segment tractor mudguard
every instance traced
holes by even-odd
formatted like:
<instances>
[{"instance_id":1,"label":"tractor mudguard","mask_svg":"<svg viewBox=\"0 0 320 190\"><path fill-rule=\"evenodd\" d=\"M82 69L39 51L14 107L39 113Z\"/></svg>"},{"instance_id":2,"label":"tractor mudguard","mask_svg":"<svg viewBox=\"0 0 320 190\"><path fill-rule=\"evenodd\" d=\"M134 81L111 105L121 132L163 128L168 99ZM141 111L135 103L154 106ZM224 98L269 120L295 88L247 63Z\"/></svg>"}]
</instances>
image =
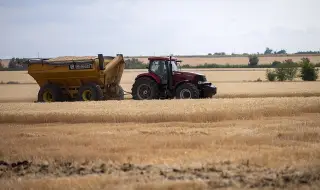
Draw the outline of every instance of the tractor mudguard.
<instances>
[{"instance_id":1,"label":"tractor mudguard","mask_svg":"<svg viewBox=\"0 0 320 190\"><path fill-rule=\"evenodd\" d=\"M181 84L186 83L191 83L191 81L189 80L181 80L183 81L179 81L176 85L175 83L174 89L176 90Z\"/></svg>"},{"instance_id":2,"label":"tractor mudguard","mask_svg":"<svg viewBox=\"0 0 320 190\"><path fill-rule=\"evenodd\" d=\"M159 77L156 75L152 73L141 73L143 74L139 74L135 79L136 80L142 77L146 77L150 78L154 80L155 80L159 85L161 81Z\"/></svg>"}]
</instances>

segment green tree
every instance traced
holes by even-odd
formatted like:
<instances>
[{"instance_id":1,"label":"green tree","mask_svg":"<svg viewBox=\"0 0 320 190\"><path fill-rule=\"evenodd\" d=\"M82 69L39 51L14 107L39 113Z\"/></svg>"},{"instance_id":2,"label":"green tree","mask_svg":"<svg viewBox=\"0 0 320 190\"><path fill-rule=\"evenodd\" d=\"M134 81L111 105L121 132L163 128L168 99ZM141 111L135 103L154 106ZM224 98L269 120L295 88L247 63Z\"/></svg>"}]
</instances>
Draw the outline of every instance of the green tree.
<instances>
[{"instance_id":1,"label":"green tree","mask_svg":"<svg viewBox=\"0 0 320 190\"><path fill-rule=\"evenodd\" d=\"M125 69L145 69L147 65L135 58L130 59L126 60L125 61Z\"/></svg>"},{"instance_id":2,"label":"green tree","mask_svg":"<svg viewBox=\"0 0 320 190\"><path fill-rule=\"evenodd\" d=\"M247 65L251 66L255 66L258 65L259 61L259 59L257 55L250 55L249 58L249 64Z\"/></svg>"},{"instance_id":3,"label":"green tree","mask_svg":"<svg viewBox=\"0 0 320 190\"><path fill-rule=\"evenodd\" d=\"M297 77L298 68L298 64L292 61L292 59L288 59L290 60L286 60L285 59L284 64L287 68L286 72L286 76L287 80L293 81L292 80Z\"/></svg>"},{"instance_id":4,"label":"green tree","mask_svg":"<svg viewBox=\"0 0 320 190\"><path fill-rule=\"evenodd\" d=\"M277 54L286 54L287 53L286 50L281 50L277 52L275 53Z\"/></svg>"},{"instance_id":5,"label":"green tree","mask_svg":"<svg viewBox=\"0 0 320 190\"><path fill-rule=\"evenodd\" d=\"M28 66L29 65L23 63L28 59L22 58L12 58L9 63L8 68L12 70L27 70Z\"/></svg>"},{"instance_id":6,"label":"green tree","mask_svg":"<svg viewBox=\"0 0 320 190\"><path fill-rule=\"evenodd\" d=\"M267 47L264 53L265 54L272 54L273 50Z\"/></svg>"},{"instance_id":7,"label":"green tree","mask_svg":"<svg viewBox=\"0 0 320 190\"><path fill-rule=\"evenodd\" d=\"M276 67L282 63L279 61L275 61L272 63L272 67Z\"/></svg>"},{"instance_id":8,"label":"green tree","mask_svg":"<svg viewBox=\"0 0 320 190\"><path fill-rule=\"evenodd\" d=\"M15 69L17 67L16 64L15 58L12 58L9 63L8 66L8 68L13 69Z\"/></svg>"},{"instance_id":9,"label":"green tree","mask_svg":"<svg viewBox=\"0 0 320 190\"><path fill-rule=\"evenodd\" d=\"M277 76L276 72L271 70L267 69L266 74L266 78L270 81L275 81L275 80Z\"/></svg>"},{"instance_id":10,"label":"green tree","mask_svg":"<svg viewBox=\"0 0 320 190\"><path fill-rule=\"evenodd\" d=\"M300 71L300 76L302 80L307 81L316 81L318 77L318 69L316 69L314 64L312 64L308 58L302 58L302 63L301 65L302 67Z\"/></svg>"},{"instance_id":11,"label":"green tree","mask_svg":"<svg viewBox=\"0 0 320 190\"><path fill-rule=\"evenodd\" d=\"M291 81L295 78L297 77L298 65L290 59L288 60L286 60L277 66L275 70L276 75L278 80L281 81L289 80Z\"/></svg>"},{"instance_id":12,"label":"green tree","mask_svg":"<svg viewBox=\"0 0 320 190\"><path fill-rule=\"evenodd\" d=\"M282 64L278 66L275 70L276 76L279 82L280 81L285 81L286 79L286 69Z\"/></svg>"},{"instance_id":13,"label":"green tree","mask_svg":"<svg viewBox=\"0 0 320 190\"><path fill-rule=\"evenodd\" d=\"M226 55L226 53L224 52L218 52L214 53L214 55Z\"/></svg>"}]
</instances>

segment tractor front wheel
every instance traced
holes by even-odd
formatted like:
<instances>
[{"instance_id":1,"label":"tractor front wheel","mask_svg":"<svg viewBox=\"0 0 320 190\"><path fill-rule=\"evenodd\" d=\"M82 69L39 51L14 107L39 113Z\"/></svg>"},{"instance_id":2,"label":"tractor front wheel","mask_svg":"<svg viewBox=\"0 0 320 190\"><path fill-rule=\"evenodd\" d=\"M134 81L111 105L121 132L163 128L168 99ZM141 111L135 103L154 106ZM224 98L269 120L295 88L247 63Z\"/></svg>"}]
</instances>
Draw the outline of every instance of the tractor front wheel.
<instances>
[{"instance_id":1,"label":"tractor front wheel","mask_svg":"<svg viewBox=\"0 0 320 190\"><path fill-rule=\"evenodd\" d=\"M198 89L194 84L190 83L185 83L181 85L176 89L176 98L179 99L198 99L200 95L200 93Z\"/></svg>"},{"instance_id":2,"label":"tractor front wheel","mask_svg":"<svg viewBox=\"0 0 320 190\"><path fill-rule=\"evenodd\" d=\"M139 78L141 79L137 79L133 85L132 90L132 96L134 100L144 100L159 99L159 89L158 85L154 80L147 78Z\"/></svg>"},{"instance_id":3,"label":"tractor front wheel","mask_svg":"<svg viewBox=\"0 0 320 190\"><path fill-rule=\"evenodd\" d=\"M80 101L95 101L102 100L103 98L103 93L101 87L98 85L91 83L92 84L88 84L81 86L78 92L77 100Z\"/></svg>"}]
</instances>

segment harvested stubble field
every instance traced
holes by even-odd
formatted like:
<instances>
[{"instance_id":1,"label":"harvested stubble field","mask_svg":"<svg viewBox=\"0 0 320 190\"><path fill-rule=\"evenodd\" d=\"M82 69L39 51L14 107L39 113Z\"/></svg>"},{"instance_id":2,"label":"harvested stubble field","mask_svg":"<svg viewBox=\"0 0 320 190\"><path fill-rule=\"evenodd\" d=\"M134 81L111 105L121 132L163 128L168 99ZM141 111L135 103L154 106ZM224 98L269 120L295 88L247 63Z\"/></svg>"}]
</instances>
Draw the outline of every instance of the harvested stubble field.
<instances>
[{"instance_id":1,"label":"harvested stubble field","mask_svg":"<svg viewBox=\"0 0 320 190\"><path fill-rule=\"evenodd\" d=\"M218 94L215 99L201 100L113 101L83 103L79 102L44 104L32 103L36 98L39 87L26 72L0 72L0 81L4 82L17 81L21 84L0 84L0 189L173 189L260 189L264 188L305 189L320 189L320 96L320 82L250 82L259 78L264 80L266 69L192 69L192 71L206 74L208 79L218 87ZM121 82L125 90L130 91L135 76L146 70L126 70Z\"/></svg>"},{"instance_id":2,"label":"harvested stubble field","mask_svg":"<svg viewBox=\"0 0 320 190\"><path fill-rule=\"evenodd\" d=\"M0 103L0 189L217 189L260 189L265 188L298 189L316 189L320 187L320 97L301 98L258 98L195 100L124 101L40 104L28 103Z\"/></svg>"}]
</instances>

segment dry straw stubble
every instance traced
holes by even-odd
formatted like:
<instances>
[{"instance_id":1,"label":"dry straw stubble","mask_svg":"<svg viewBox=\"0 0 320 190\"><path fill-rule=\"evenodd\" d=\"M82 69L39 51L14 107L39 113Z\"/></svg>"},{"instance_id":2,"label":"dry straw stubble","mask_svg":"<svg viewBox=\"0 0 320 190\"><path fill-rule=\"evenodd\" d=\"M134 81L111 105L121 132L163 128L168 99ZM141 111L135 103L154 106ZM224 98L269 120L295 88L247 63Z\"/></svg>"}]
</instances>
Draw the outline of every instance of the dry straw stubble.
<instances>
[{"instance_id":1,"label":"dry straw stubble","mask_svg":"<svg viewBox=\"0 0 320 190\"><path fill-rule=\"evenodd\" d=\"M131 122L147 123L160 122L177 122L181 121L188 122L212 122L226 120L241 120L254 119L262 117L281 116L291 116L303 113L320 113L320 98L316 97L310 97L308 98L267 98L245 99L217 99L195 100L170 100L148 101L115 101L93 102L57 103L36 104L36 103L4 104L0 105L0 122L5 123L53 123L57 122L68 123L86 123L93 122L97 123L102 122L116 123Z\"/></svg>"}]
</instances>

